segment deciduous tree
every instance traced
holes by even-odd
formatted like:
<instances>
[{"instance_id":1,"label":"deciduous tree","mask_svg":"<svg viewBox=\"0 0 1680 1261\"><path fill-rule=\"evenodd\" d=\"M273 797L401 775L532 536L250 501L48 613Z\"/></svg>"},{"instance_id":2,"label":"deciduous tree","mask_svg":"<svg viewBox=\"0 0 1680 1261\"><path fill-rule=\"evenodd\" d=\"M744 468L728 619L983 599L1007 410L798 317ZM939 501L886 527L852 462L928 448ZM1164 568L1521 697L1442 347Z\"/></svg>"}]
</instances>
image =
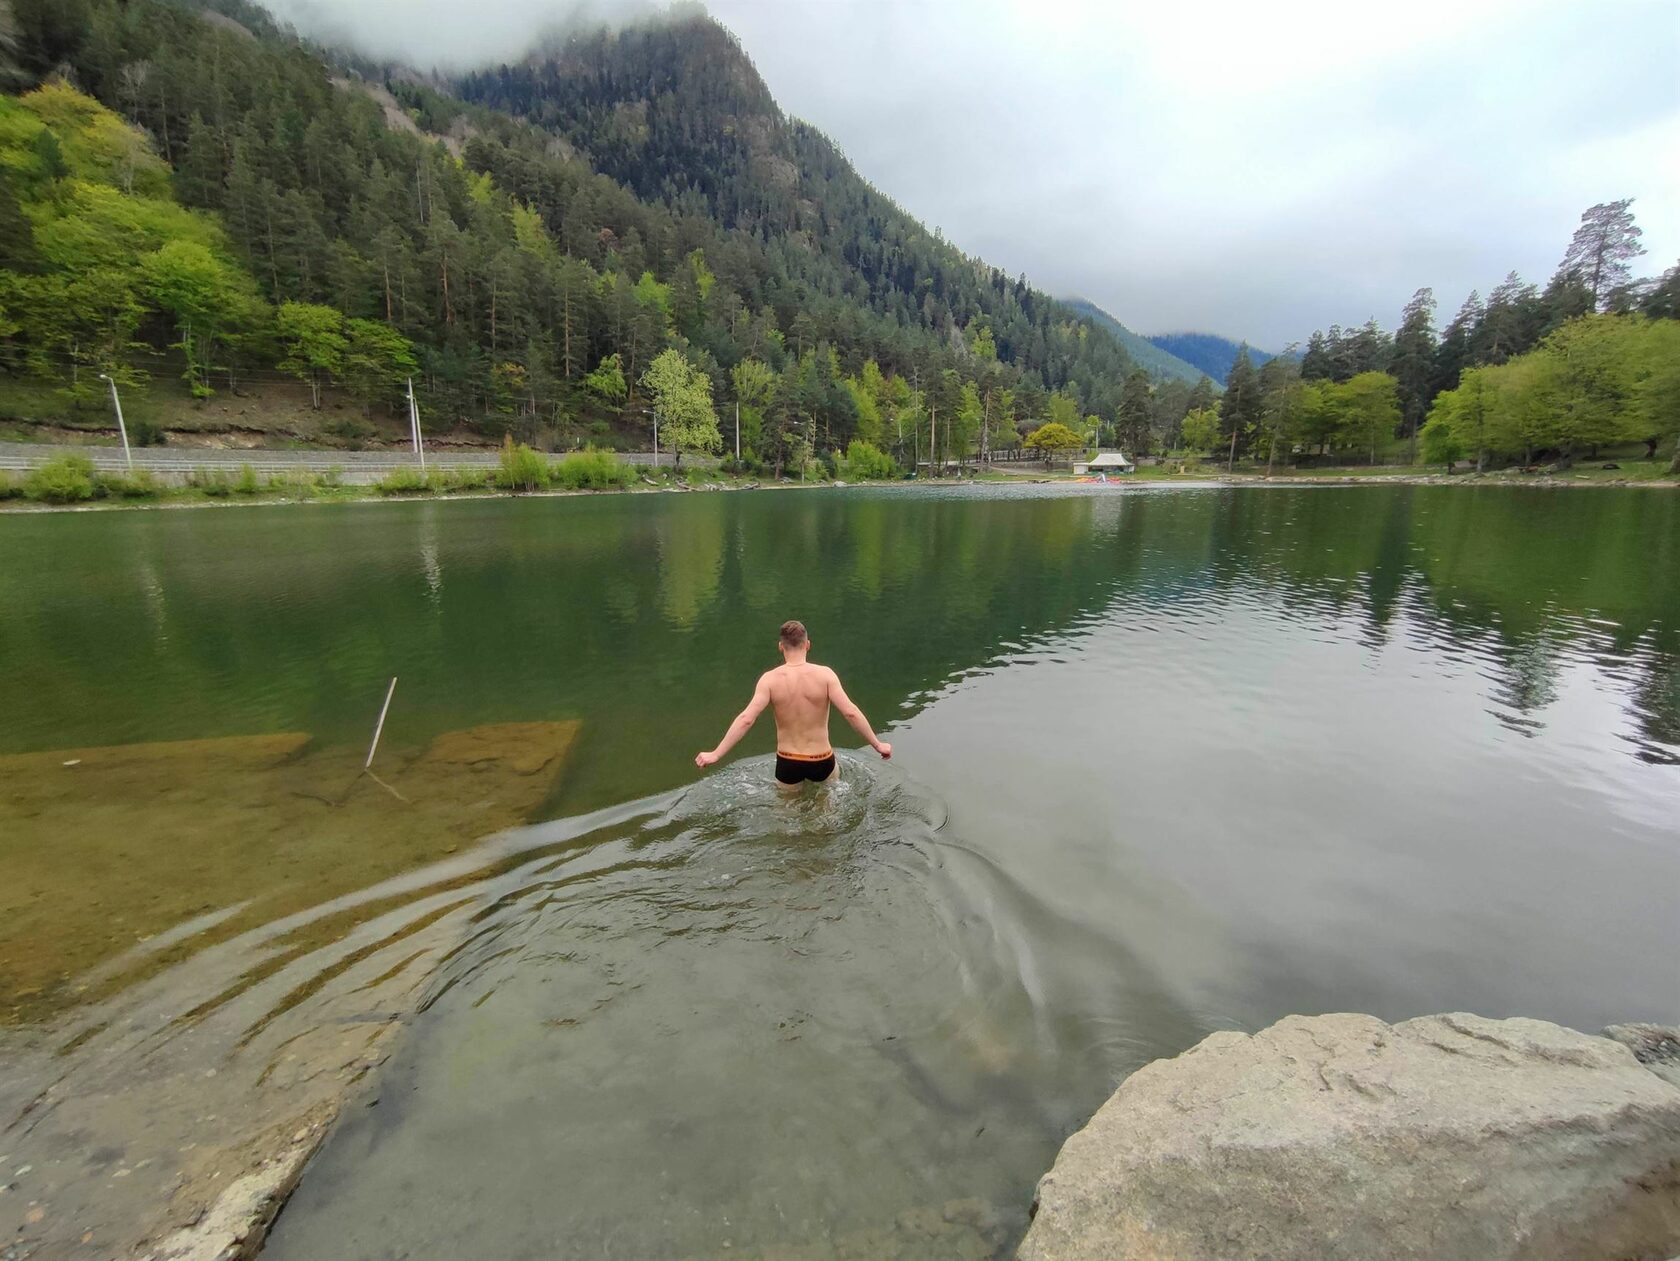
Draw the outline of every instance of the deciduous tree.
<instances>
[{"instance_id":1,"label":"deciduous tree","mask_svg":"<svg viewBox=\"0 0 1680 1261\"><path fill-rule=\"evenodd\" d=\"M669 349L657 355L641 377L641 384L647 390L665 440L677 453L678 468L684 453L719 453L722 441L713 407L710 376L694 367L679 350Z\"/></svg>"},{"instance_id":2,"label":"deciduous tree","mask_svg":"<svg viewBox=\"0 0 1680 1261\"><path fill-rule=\"evenodd\" d=\"M277 313L276 329L286 354L277 367L310 383L313 408L320 408L320 387L323 378L342 373L348 341L344 329L344 317L337 309L317 304L289 302L281 305Z\"/></svg>"},{"instance_id":3,"label":"deciduous tree","mask_svg":"<svg viewBox=\"0 0 1680 1261\"><path fill-rule=\"evenodd\" d=\"M1044 455L1048 468L1059 453L1083 449L1085 445L1085 438L1068 426L1058 421L1051 421L1036 429L1026 437L1024 444L1028 449L1037 451Z\"/></svg>"}]
</instances>

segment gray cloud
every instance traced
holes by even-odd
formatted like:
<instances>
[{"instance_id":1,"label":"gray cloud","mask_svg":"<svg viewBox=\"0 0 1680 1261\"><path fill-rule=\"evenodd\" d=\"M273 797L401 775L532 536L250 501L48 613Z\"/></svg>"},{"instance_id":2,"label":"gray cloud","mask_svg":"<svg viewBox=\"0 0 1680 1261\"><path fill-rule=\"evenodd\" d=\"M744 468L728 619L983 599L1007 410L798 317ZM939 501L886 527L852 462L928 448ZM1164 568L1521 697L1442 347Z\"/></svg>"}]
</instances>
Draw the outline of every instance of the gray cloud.
<instances>
[{"instance_id":1,"label":"gray cloud","mask_svg":"<svg viewBox=\"0 0 1680 1261\"><path fill-rule=\"evenodd\" d=\"M709 9L738 35L784 108L827 131L875 185L966 250L1057 293L1087 295L1142 332L1194 327L1277 347L1331 322L1393 321L1416 286L1434 286L1446 320L1471 287L1486 292L1512 268L1542 283L1555 267L1584 207L1632 195L1655 273L1680 256L1680 87L1680 18L1673 0L1615 0L1603 5L1487 0L1415 0L1402 9L1316 0L1266 6L983 0L710 0ZM347 35L369 51L426 64L460 65L519 56L541 31L575 15L574 6L530 0L367 0L274 0L275 10L307 30ZM649 7L599 2L586 11L603 19Z\"/></svg>"}]
</instances>

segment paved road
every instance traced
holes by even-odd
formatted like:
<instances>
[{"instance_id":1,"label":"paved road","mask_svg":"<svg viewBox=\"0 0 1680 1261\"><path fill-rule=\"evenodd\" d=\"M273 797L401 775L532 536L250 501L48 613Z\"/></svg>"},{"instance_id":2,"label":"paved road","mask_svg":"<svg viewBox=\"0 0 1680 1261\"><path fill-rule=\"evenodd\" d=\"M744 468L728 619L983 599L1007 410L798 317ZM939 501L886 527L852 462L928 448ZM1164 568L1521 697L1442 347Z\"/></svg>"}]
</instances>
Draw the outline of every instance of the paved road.
<instances>
[{"instance_id":1,"label":"paved road","mask_svg":"<svg viewBox=\"0 0 1680 1261\"><path fill-rule=\"evenodd\" d=\"M411 452L400 450L365 451L210 448L172 446L133 449L134 467L148 469L164 481L182 480L195 468L234 471L247 464L260 474L296 471L323 473L338 468L345 483L363 484L379 480L394 469L415 467L417 462ZM0 470L22 472L62 454L85 454L98 470L118 472L126 468L122 446L67 445L0 442ZM500 456L495 450L427 452L428 468L495 467ZM624 461L643 467L652 464L651 452L618 453ZM660 467L670 467L675 459L670 452L660 453ZM701 465L716 464L702 459Z\"/></svg>"}]
</instances>

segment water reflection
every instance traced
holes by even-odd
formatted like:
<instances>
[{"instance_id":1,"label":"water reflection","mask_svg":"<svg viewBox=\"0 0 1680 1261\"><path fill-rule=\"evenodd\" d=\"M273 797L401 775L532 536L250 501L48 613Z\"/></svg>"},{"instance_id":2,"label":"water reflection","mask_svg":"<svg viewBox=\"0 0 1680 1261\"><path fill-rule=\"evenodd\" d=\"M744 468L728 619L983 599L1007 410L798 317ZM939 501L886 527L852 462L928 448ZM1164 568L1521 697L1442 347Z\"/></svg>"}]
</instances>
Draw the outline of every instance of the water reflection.
<instances>
[{"instance_id":1,"label":"water reflection","mask_svg":"<svg viewBox=\"0 0 1680 1261\"><path fill-rule=\"evenodd\" d=\"M1392 1018L1455 1006L1596 1023L1672 1013L1675 766L1680 759L1680 501L1661 493L1365 488L1226 491L928 489L265 509L9 519L0 558L0 871L0 1006L15 1023L0 1058L6 1125L70 1146L110 1130L157 1167L132 1177L132 1216L163 1197L199 1114L181 1103L216 1068L214 1109L254 1126L273 1122L274 1087L332 1080L379 1030L414 1021L379 1107L348 1128L281 1236L294 1255L481 1252L543 1251L563 1237L594 1256L628 1228L638 1256L785 1248L961 1257L1006 1250L1055 1144L1129 1068L1223 1026L1251 1027L1291 1010L1364 1008ZM733 765L697 783L690 759L741 705L784 616L798 615L900 752L891 768L847 760L838 790L782 803L767 786L768 723ZM403 680L385 739L414 816L369 798L347 813L320 801L316 771L353 774L389 676ZM486 760L447 733L564 723L564 773L522 772L523 734ZM256 767L144 753L144 741L218 738L296 741ZM122 745L106 789L52 752ZM474 837L524 820L536 824L475 848Z\"/></svg>"},{"instance_id":2,"label":"water reflection","mask_svg":"<svg viewBox=\"0 0 1680 1261\"><path fill-rule=\"evenodd\" d=\"M812 624L828 660L852 670L879 709L998 656L998 645L1070 625L1111 598L1160 602L1183 590L1262 584L1283 604L1358 610L1378 647L1413 592L1411 633L1494 645L1502 705L1528 721L1544 713L1561 652L1606 650L1634 676L1643 756L1664 759L1680 705L1672 679L1680 634L1673 555L1680 533L1672 495L1423 488L987 497L990 492L697 495L575 503L408 505L155 514L10 522L0 581L8 611L0 636L12 713L0 744L6 750L296 729L351 742L366 718L348 699L397 672L424 706L418 737L467 721L588 715L612 706L620 733L603 762L662 738L690 744L708 730L764 656L765 627L794 612ZM658 782L610 783L608 797L681 782L680 760ZM179 635L159 654L165 607ZM420 572L392 558L419 546Z\"/></svg>"}]
</instances>

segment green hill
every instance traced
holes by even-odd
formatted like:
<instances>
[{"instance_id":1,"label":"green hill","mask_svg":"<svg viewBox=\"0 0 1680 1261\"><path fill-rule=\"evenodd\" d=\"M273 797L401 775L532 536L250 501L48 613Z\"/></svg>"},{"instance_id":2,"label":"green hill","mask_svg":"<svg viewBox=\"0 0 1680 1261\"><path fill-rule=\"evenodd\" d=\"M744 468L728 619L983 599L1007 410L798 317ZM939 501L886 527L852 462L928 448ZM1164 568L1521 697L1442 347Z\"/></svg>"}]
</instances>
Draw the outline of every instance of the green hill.
<instances>
[{"instance_id":1,"label":"green hill","mask_svg":"<svg viewBox=\"0 0 1680 1261\"><path fill-rule=\"evenodd\" d=\"M8 172L0 221L30 225L0 257L0 375L86 418L103 404L89 384L105 371L143 392L148 374L179 372L199 400L244 398L254 384L306 383L310 399L351 396L370 419L398 412L403 381L414 375L426 425L561 444L634 440L648 425L642 373L657 354L674 349L706 378L715 403L741 402L747 445L777 466L862 440L895 445L937 407L942 442L973 450L985 424L997 446L1055 415L1115 415L1133 358L1111 327L961 252L867 184L820 131L783 115L733 36L701 13L575 37L549 55L445 83L305 44L241 0L204 7L151 0L73 0L71 21L54 5L26 5L17 13L17 73L26 86L59 73L129 123L100 197L110 213L77 238L97 267L80 267L45 209L78 197L75 162L42 160L41 184L20 194ZM158 195L160 181L181 218L160 237L132 234L125 199ZM16 143L63 150L68 135L47 119L48 139ZM160 277L171 257L184 277L171 287Z\"/></svg>"},{"instance_id":2,"label":"green hill","mask_svg":"<svg viewBox=\"0 0 1680 1261\"><path fill-rule=\"evenodd\" d=\"M1149 339L1132 331L1099 306L1082 298L1068 298L1063 301L1071 310L1089 318L1112 335L1135 362L1160 380L1178 380L1193 384L1208 374L1201 368L1156 345ZM1215 383L1222 386L1224 377L1223 373L1214 377Z\"/></svg>"}]
</instances>

